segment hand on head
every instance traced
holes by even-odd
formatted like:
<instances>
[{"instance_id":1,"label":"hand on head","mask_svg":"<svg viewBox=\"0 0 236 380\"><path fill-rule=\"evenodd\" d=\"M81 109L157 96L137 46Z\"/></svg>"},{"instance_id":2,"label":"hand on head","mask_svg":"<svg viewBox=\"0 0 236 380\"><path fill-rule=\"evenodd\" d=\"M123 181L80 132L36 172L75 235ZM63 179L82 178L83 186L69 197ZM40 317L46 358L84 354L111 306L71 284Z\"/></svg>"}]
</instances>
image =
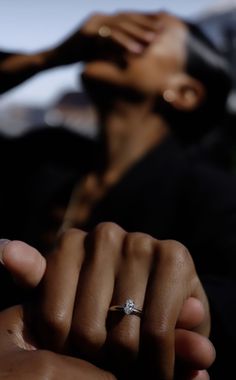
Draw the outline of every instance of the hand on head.
<instances>
[{"instance_id":1,"label":"hand on head","mask_svg":"<svg viewBox=\"0 0 236 380\"><path fill-rule=\"evenodd\" d=\"M54 51L54 58L57 60L58 64L71 63L81 60L94 60L108 55L106 49L112 54L118 49L118 53L122 51L137 54L142 53L144 49L155 37L156 33L160 27L157 16L138 12L122 12L113 14L95 13L83 22L83 24L68 38L58 45Z\"/></svg>"}]
</instances>

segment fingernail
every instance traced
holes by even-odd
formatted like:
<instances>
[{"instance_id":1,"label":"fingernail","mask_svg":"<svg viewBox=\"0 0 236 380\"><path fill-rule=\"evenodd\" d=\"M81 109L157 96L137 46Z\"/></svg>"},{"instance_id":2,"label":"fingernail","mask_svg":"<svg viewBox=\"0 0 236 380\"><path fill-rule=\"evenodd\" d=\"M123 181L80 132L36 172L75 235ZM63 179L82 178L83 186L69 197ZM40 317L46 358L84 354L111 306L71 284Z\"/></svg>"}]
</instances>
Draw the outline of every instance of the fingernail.
<instances>
[{"instance_id":1,"label":"fingernail","mask_svg":"<svg viewBox=\"0 0 236 380\"><path fill-rule=\"evenodd\" d=\"M129 48L131 52L136 53L141 53L144 49L144 48L141 44L135 43L131 43L133 44L130 44Z\"/></svg>"},{"instance_id":2,"label":"fingernail","mask_svg":"<svg viewBox=\"0 0 236 380\"><path fill-rule=\"evenodd\" d=\"M3 255L4 247L11 241L8 239L0 239L0 262L3 266L4 264Z\"/></svg>"}]
</instances>

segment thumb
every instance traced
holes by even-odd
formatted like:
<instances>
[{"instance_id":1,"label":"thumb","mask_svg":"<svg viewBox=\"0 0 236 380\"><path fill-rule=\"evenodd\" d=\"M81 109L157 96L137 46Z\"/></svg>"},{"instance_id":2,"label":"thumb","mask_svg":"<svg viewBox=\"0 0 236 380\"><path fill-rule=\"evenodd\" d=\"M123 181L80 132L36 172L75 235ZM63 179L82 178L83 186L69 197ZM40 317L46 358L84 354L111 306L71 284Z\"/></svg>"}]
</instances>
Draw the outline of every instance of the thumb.
<instances>
[{"instance_id":1,"label":"thumb","mask_svg":"<svg viewBox=\"0 0 236 380\"><path fill-rule=\"evenodd\" d=\"M16 282L24 286L29 287L36 287L41 280L45 272L46 268L46 261L44 257L40 254L38 250L23 242L14 240L12 241L5 239L0 239L0 261L11 274Z\"/></svg>"}]
</instances>

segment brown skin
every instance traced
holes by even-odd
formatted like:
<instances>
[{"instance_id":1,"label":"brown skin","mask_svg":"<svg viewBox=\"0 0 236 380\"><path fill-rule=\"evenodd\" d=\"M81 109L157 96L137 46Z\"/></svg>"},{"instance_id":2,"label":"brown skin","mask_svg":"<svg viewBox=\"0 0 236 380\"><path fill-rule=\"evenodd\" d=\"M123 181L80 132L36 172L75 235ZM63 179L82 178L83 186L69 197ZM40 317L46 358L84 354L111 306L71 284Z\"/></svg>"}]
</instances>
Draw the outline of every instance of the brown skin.
<instances>
[{"instance_id":1,"label":"brown skin","mask_svg":"<svg viewBox=\"0 0 236 380\"><path fill-rule=\"evenodd\" d=\"M177 18L165 13L159 13L155 16L158 27L153 39L146 47L141 54L133 54L130 52L126 51L127 66L125 69L119 68L115 62L94 58L92 62L86 64L84 73L96 79L101 79L107 82L110 82L119 86L127 86L145 93L150 96L153 95L162 94L167 85L175 75L182 72L185 59L185 44L187 33L186 26Z\"/></svg>"},{"instance_id":2,"label":"brown skin","mask_svg":"<svg viewBox=\"0 0 236 380\"><path fill-rule=\"evenodd\" d=\"M30 54L21 53L21 52L13 54L0 63L0 69L1 91L4 92L21 83L36 74L48 69L81 61L92 60L101 55L101 49L97 49L97 45L101 46L105 51L107 46L115 45L118 50L125 50L139 54L143 51L144 47L153 39L157 26L153 16L139 13L125 13L110 15L96 13L86 21L70 36L56 46L46 50ZM99 36L98 32L100 27L105 24L112 29L112 36L106 41Z\"/></svg>"},{"instance_id":3,"label":"brown skin","mask_svg":"<svg viewBox=\"0 0 236 380\"><path fill-rule=\"evenodd\" d=\"M185 49L188 30L184 23L174 16L164 13L158 13L150 19L156 23L157 28L151 42L138 54L125 50L122 54L125 61L125 66L120 65L119 57L114 55L111 59L100 57L92 59L85 65L82 76L86 87L98 111L99 123L102 127L102 133L106 158L103 169L98 173L90 173L84 181L79 184L79 188L75 189L71 199L70 205L65 215L62 230L74 226L79 227L84 224L89 217L95 203L104 197L109 188L117 182L131 166L154 147L161 143L170 132L170 126L155 106L157 99L163 97L175 108L189 113L200 105L204 97L204 86L199 82L185 73L185 66L186 54ZM105 21L111 30L111 37L115 42L117 23L124 25L123 15L118 15L115 19ZM82 199L88 199L85 205L77 193L83 194ZM88 23L89 27L95 21L91 19ZM127 96L127 91L131 94Z\"/></svg>"},{"instance_id":4,"label":"brown skin","mask_svg":"<svg viewBox=\"0 0 236 380\"><path fill-rule=\"evenodd\" d=\"M57 380L61 379L70 380L115 380L114 375L100 369L85 361L67 356L58 354L45 350L35 349L29 342L28 337L25 339L26 331L26 326L23 317L23 308L15 306L0 313L0 329L1 333L0 346L0 378L8 380L45 380Z\"/></svg>"},{"instance_id":5,"label":"brown skin","mask_svg":"<svg viewBox=\"0 0 236 380\"><path fill-rule=\"evenodd\" d=\"M141 54L134 54L128 51L124 55L126 63L125 69L118 64L118 60L96 59L86 64L82 76L89 81L89 91L92 97L98 81L102 82L107 92L103 99L102 110L98 109L104 131L105 145L107 149L107 164L102 176L106 177L111 171L119 176L155 145L159 144L170 132L170 128L167 122L154 106L158 97L164 97L173 107L183 111L188 112L198 107L204 98L204 86L185 72L187 28L183 22L174 16L164 13L158 13L153 18L158 26L154 38ZM136 102L123 97L123 93L117 96L122 87L140 95L140 100ZM96 102L97 107L101 105ZM99 98L102 95L98 93ZM165 97L168 92L169 96Z\"/></svg>"},{"instance_id":6,"label":"brown skin","mask_svg":"<svg viewBox=\"0 0 236 380\"><path fill-rule=\"evenodd\" d=\"M62 237L57 248L48 258L47 269L41 288L41 302L33 308L33 321L38 320L40 342L45 347L67 353L69 347L74 347L75 352L87 360L103 365L107 363L114 373L131 368L133 363L137 366L136 359L139 354L139 362L146 368L152 368L153 378L168 380L173 378L175 351L177 359L187 368L202 369L208 367L214 359L214 349L204 336L208 337L210 326L210 319L207 299L196 272L190 255L180 243L172 241L159 241L146 234L136 233L128 233L114 223L101 223L89 234L79 230L68 230ZM109 304L123 304L128 297L134 298L138 306L144 309L141 326L139 318L132 316L122 318L115 313L109 314L108 326L107 319ZM188 307L189 297L199 301ZM189 348L195 346L195 351Z\"/></svg>"},{"instance_id":7,"label":"brown skin","mask_svg":"<svg viewBox=\"0 0 236 380\"><path fill-rule=\"evenodd\" d=\"M91 62L86 64L83 75L95 84L89 88L92 93L98 80L112 86L111 91L106 94L107 101L117 95L117 89L128 88L142 96L142 100L136 104L120 97L116 98L112 105L104 103L102 109L98 110L104 130L105 147L107 159L102 172L89 174L87 181L93 182L92 191L87 189L87 183L83 184L84 198L90 199L82 214L78 216L67 212L65 224L62 229L74 225L78 227L86 221L90 214L94 203L104 197L110 186L117 182L128 169L154 146L159 144L170 132L168 124L158 112L154 112L153 108L156 98L168 94L165 98L173 107L189 112L200 104L204 96L204 88L202 84L189 76L184 72L185 58L185 45L187 34L187 29L183 22L174 16L164 13L151 14L131 13L119 13L114 15L100 14L95 14L84 22L82 26L63 42L51 49L31 55L19 54L14 55L3 61L0 66L0 79L11 78L9 83L4 86L10 88L31 76L48 68L80 61ZM106 38L99 37L99 28L104 25L110 28L110 36ZM79 213L83 206L80 202L76 207ZM125 67L120 65L120 58L125 61ZM76 205L72 202L73 210Z\"/></svg>"},{"instance_id":8,"label":"brown skin","mask_svg":"<svg viewBox=\"0 0 236 380\"><path fill-rule=\"evenodd\" d=\"M203 85L185 72L186 50L186 43L188 32L187 26L181 20L175 16L164 12L160 12L152 16L152 20L156 23L156 29L152 39L143 49L139 54L135 54L128 50L122 52L126 61L126 67L119 67L118 56L116 60L102 59L95 56L85 66L83 74L95 80L99 80L121 87L128 87L145 95L147 99L154 101L157 96L162 96L165 90L173 91L175 97L178 101L172 101L174 107L180 108L187 111L197 107L201 103L204 92ZM108 24L111 29L111 40L115 35L115 29L113 33L113 26ZM190 89L192 93L190 97L189 93ZM120 22L122 26L122 17Z\"/></svg>"},{"instance_id":9,"label":"brown skin","mask_svg":"<svg viewBox=\"0 0 236 380\"><path fill-rule=\"evenodd\" d=\"M2 354L8 360L4 360L4 371L12 362L12 354L24 362L22 371L37 369L37 360L45 360L47 365L42 369L47 372L52 367L60 368L60 360L63 365L67 363L67 358L51 354L47 351L21 352L27 350L43 347L47 347L65 354L68 350L68 346L75 345L81 356L85 356L92 360L104 358L104 348L109 347L108 363L113 363L113 370L120 368L130 368L140 348L138 342L141 337L144 350L141 356L143 365L155 365L153 374L160 375L164 379L170 378L168 360L172 361L175 349L178 363L186 366L181 372L182 379L197 379L187 368L206 368L214 361L214 350L210 342L203 336L208 334L209 326L209 315L207 301L196 273L190 256L185 247L174 241L158 241L145 234L128 234L117 225L110 223L102 223L90 235L78 230L72 230L65 233L54 253L49 257L46 274L42 283L41 302L36 307L32 304L33 312L31 320L23 318L23 310L20 306L9 309L0 314L0 323ZM36 286L43 276L45 269L45 260L35 249L21 242L11 242L1 247L0 252L4 264L18 280L32 286ZM128 296L134 297L141 308L145 298L144 314L140 336L140 319L134 316L121 318L115 313L111 313L110 328L106 329L105 320L110 303L123 303ZM29 325L35 331L37 320L41 342L31 336ZM89 375L90 366L77 361L76 371L87 370ZM74 371L73 362L68 361L67 376ZM132 272L135 277L138 275L141 281L132 281ZM207 375L205 371L198 371L198 376ZM18 368L16 359L13 374ZM166 283L173 284L167 290ZM155 351L155 357L149 355ZM92 374L96 368L91 367ZM148 280L150 285L145 289ZM70 372L69 363L73 366ZM31 361L27 368L27 360ZM46 337L42 343L42 336Z\"/></svg>"},{"instance_id":10,"label":"brown skin","mask_svg":"<svg viewBox=\"0 0 236 380\"><path fill-rule=\"evenodd\" d=\"M89 357L100 356L100 347L114 347L110 351L115 364L121 347L125 346L128 353L123 359L125 363L137 355L139 336L139 320L132 319L132 327L129 331L130 319L124 318L108 335L108 341L103 341L106 334L104 327L109 296L107 290L115 297L114 303L123 302L122 289L131 276L123 278L124 270L119 271L117 261L120 256L122 268L142 263L139 269L142 280L139 285L144 289L134 289L138 284L134 281L128 285L139 296L140 304L147 298L145 316L141 331L141 346L148 355L143 355L143 361L146 365L154 352L155 356L151 362L155 375L163 379L171 379L174 371L173 364L175 350L184 362L191 361L191 368L204 368L211 364L214 354L208 345L206 359L202 356L200 362L191 356L192 349L182 352L188 341L197 348L201 347L198 338L209 333L209 314L207 301L189 255L178 243L168 242L161 243L145 235L137 236L128 234L118 227L113 225L112 234L119 236L116 245L126 240L150 241L143 246L145 255L139 250L139 244L134 245L140 253L137 258L137 251L132 257L130 248L123 251L123 245L111 256L110 239L104 241L109 246L101 254L103 259L106 254L107 261L112 260L113 274L108 269L102 278L99 273L105 269L94 259L97 255L97 249L93 252L88 271L95 269L99 272L98 278L92 274L83 288L84 279L80 278L79 298L75 298L78 276L75 265L83 256L85 234L76 232L71 233L79 236L81 246L79 257L77 253L78 238L69 232L70 242L65 238L65 246L52 255L55 259L56 273L61 276L59 290L56 278L51 277L53 272L49 265L44 282L45 293L43 297L40 311L46 324L60 333L56 334L55 344L64 349L64 343L70 342L71 330L78 337L77 348ZM85 76L95 81L100 80L118 88L127 87L143 95L141 103L136 104L117 98L110 112L102 115L105 126L105 134L107 153L107 163L103 173L95 174L95 180L106 185L117 181L129 167L155 144L159 143L169 132L169 126L158 113L153 113L153 104L157 96L162 96L168 89L173 107L188 111L197 107L204 95L204 87L184 73L184 50L186 34L185 25L175 18L162 13L154 16L135 14L121 14L117 15L96 15L85 23L71 38L54 49L31 56L17 55L5 61L4 67L0 67L0 72L12 74L13 82L12 86L19 83L31 75L47 68L80 60L92 61L85 68ZM195 330L196 324L187 318L188 323L181 325L181 311L189 297L197 298L203 306L204 312L197 330L202 335L192 335L186 329ZM110 38L101 40L97 35L99 27L106 24L112 32ZM102 57L107 43L113 43L116 48L111 61ZM121 67L116 60L116 51L123 51L126 67ZM103 227L98 227L94 235L100 244L104 244ZM80 321L71 317L75 301L82 314ZM72 253L73 260L61 257L63 250L67 251L70 244L76 254ZM104 49L81 49L90 41L100 41L97 46ZM84 296L90 289L99 289L96 300L92 297L88 299ZM94 311L99 305L97 326L90 318ZM180 341L187 332L184 343L175 346L175 340ZM120 279L113 290L114 274ZM150 265L155 264L155 271L150 275ZM64 268L66 264L68 271L65 282ZM87 269L83 269L83 277L87 277ZM74 56L76 39L78 53ZM176 323L180 323L179 330L175 331ZM147 278L150 282L145 294ZM62 313L58 313L57 307L61 306ZM177 285L170 289L166 284ZM70 296L64 297L68 290ZM91 330L86 328L89 322ZM100 280L104 277L104 285ZM175 43L171 42L174 35ZM95 188L95 194L100 188ZM183 334L180 327L185 329ZM96 334L87 334L91 331ZM100 300L102 294L104 299Z\"/></svg>"},{"instance_id":11,"label":"brown skin","mask_svg":"<svg viewBox=\"0 0 236 380\"><path fill-rule=\"evenodd\" d=\"M42 350L34 339L29 329L29 325L24 316L25 312L23 306L18 305L0 312L0 378L8 380L45 380L57 380L61 379L70 380L95 380L115 380L115 376L108 372L104 371L85 361L64 355L57 354L47 350ZM43 256L35 249L20 241L0 242L0 260L12 275L16 281L22 285L29 287L34 287L38 285L44 275L46 267L46 262Z\"/></svg>"}]
</instances>

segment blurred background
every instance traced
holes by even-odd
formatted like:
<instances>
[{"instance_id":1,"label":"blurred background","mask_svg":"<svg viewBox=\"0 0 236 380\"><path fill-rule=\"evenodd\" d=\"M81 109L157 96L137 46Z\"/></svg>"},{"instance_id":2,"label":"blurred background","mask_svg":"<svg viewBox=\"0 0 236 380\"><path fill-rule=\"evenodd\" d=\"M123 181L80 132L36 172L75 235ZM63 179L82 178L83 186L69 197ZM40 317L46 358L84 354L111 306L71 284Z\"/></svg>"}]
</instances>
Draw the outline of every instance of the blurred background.
<instances>
[{"instance_id":1,"label":"blurred background","mask_svg":"<svg viewBox=\"0 0 236 380\"><path fill-rule=\"evenodd\" d=\"M32 52L52 46L74 30L91 12L98 11L112 12L118 10L135 10L150 11L167 10L186 18L196 20L225 54L228 58L233 68L236 67L236 0L200 0L196 1L168 0L112 0L91 0L81 2L77 0L41 0L37 2L30 0L0 0L0 49L10 51L15 50ZM91 137L96 134L95 117L93 110L81 87L79 80L80 65L76 64L68 67L54 69L39 75L25 83L1 96L0 109L1 114L0 125L0 132L12 135L17 135L28 129L38 125L63 126L76 130ZM233 90L228 102L229 111L236 114L236 91ZM235 89L236 87L236 68L235 71Z\"/></svg>"}]
</instances>

